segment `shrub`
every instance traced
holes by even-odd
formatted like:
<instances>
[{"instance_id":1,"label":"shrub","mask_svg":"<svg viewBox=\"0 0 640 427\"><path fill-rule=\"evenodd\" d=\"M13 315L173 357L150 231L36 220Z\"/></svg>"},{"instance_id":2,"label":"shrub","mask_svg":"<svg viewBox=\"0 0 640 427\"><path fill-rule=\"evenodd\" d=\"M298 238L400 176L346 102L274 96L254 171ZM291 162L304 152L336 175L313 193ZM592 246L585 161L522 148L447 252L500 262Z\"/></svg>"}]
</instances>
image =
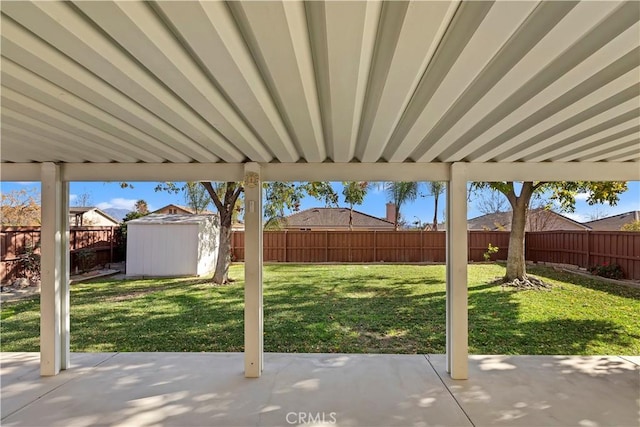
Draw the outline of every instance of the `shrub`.
<instances>
[{"instance_id":1,"label":"shrub","mask_svg":"<svg viewBox=\"0 0 640 427\"><path fill-rule=\"evenodd\" d=\"M35 251L39 248L39 242L35 245L31 244L27 244L23 252L20 256L20 263L23 269L25 276L29 278L34 282L40 280L41 276L41 258L40 254Z\"/></svg>"},{"instance_id":2,"label":"shrub","mask_svg":"<svg viewBox=\"0 0 640 427\"><path fill-rule=\"evenodd\" d=\"M77 252L77 259L78 267L81 273L87 272L93 267L95 266L96 254L92 249L85 248Z\"/></svg>"},{"instance_id":3,"label":"shrub","mask_svg":"<svg viewBox=\"0 0 640 427\"><path fill-rule=\"evenodd\" d=\"M615 279L620 279L624 278L624 273L620 265L614 264L603 263L598 265L591 266L588 270L591 274L603 277Z\"/></svg>"},{"instance_id":4,"label":"shrub","mask_svg":"<svg viewBox=\"0 0 640 427\"><path fill-rule=\"evenodd\" d=\"M489 261L491 259L491 255L496 253L499 251L499 247L495 246L493 246L490 242L487 249L487 250L483 255L483 257L485 261Z\"/></svg>"}]
</instances>

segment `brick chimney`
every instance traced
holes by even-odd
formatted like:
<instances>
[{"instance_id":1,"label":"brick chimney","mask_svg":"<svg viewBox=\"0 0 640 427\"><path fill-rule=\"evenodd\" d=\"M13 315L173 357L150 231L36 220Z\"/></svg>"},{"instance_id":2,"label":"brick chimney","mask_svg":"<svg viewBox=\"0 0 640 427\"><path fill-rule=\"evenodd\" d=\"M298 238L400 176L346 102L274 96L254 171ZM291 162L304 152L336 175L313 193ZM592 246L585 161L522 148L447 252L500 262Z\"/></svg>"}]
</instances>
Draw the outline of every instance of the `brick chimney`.
<instances>
[{"instance_id":1,"label":"brick chimney","mask_svg":"<svg viewBox=\"0 0 640 427\"><path fill-rule=\"evenodd\" d=\"M395 224L396 219L395 210L396 212L396 207L394 203L387 203L386 206L386 220Z\"/></svg>"}]
</instances>

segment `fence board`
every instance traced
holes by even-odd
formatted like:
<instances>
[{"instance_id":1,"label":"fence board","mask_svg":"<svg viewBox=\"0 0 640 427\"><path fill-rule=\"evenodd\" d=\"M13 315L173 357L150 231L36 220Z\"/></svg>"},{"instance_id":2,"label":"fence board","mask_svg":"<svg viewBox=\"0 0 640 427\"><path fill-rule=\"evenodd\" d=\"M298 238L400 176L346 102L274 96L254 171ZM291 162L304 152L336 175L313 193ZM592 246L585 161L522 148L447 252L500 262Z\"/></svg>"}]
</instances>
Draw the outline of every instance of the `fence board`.
<instances>
[{"instance_id":1,"label":"fence board","mask_svg":"<svg viewBox=\"0 0 640 427\"><path fill-rule=\"evenodd\" d=\"M87 267L91 268L120 260L114 258L115 240L115 227L105 226L89 226L87 227L72 227L69 232L71 263L71 271L75 272L79 264L79 252L88 250L96 255ZM28 245L36 246L40 240L40 227L2 227L0 234L0 279L3 283L14 279L22 275L19 257ZM36 248L36 253L39 253L39 248Z\"/></svg>"},{"instance_id":2,"label":"fence board","mask_svg":"<svg viewBox=\"0 0 640 427\"><path fill-rule=\"evenodd\" d=\"M640 232L612 231L547 231L545 232L530 232L526 234L526 259L536 262L549 262L575 265L585 268L595 265L608 263L620 265L627 278L636 280L640 278Z\"/></svg>"},{"instance_id":3,"label":"fence board","mask_svg":"<svg viewBox=\"0 0 640 427\"><path fill-rule=\"evenodd\" d=\"M431 262L446 262L446 232L391 231L270 231L263 234L264 252L263 257L264 261L287 262L404 262L408 263ZM640 280L640 232L573 231L526 232L526 260L537 262L551 262L575 265L586 268L593 265L607 263L620 265L628 278ZM14 278L19 272L19 263L15 260L28 244L37 244L40 236L40 228L3 227L0 242L1 256L0 277L3 281ZM96 266L113 261L114 227L81 227L70 230L70 248L72 255L72 272L77 264L74 255L78 250L88 248L96 252ZM482 261L489 243L499 248L498 252L492 255L491 260L507 258L509 233L502 231L469 231L468 238L470 261ZM232 260L244 261L244 232L232 232Z\"/></svg>"}]
</instances>

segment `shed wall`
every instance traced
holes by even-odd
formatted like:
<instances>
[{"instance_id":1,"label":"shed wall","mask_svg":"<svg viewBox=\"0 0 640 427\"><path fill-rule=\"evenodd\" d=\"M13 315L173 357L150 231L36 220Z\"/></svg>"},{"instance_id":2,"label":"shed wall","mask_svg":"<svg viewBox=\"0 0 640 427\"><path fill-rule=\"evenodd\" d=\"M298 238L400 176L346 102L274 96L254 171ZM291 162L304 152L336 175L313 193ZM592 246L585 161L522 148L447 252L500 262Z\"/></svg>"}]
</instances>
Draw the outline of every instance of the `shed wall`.
<instances>
[{"instance_id":1,"label":"shed wall","mask_svg":"<svg viewBox=\"0 0 640 427\"><path fill-rule=\"evenodd\" d=\"M199 228L198 224L140 224L130 223L128 227L127 246L127 276L181 276L198 275L198 236Z\"/></svg>"}]
</instances>

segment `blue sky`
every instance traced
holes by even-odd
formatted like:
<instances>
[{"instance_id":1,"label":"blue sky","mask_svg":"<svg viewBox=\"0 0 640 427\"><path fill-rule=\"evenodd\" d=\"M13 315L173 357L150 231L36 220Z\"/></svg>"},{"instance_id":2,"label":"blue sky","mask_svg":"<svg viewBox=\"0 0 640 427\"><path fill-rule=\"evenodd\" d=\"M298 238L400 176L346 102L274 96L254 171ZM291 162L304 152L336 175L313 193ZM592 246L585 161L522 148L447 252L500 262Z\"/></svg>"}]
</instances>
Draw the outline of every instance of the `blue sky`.
<instances>
[{"instance_id":1,"label":"blue sky","mask_svg":"<svg viewBox=\"0 0 640 427\"><path fill-rule=\"evenodd\" d=\"M167 204L186 204L182 194L173 194L153 191L157 183L147 182L132 183L134 188L121 188L118 182L105 183L101 182L72 182L70 186L71 204L75 205L74 201L77 195L85 193L90 194L93 205L103 209L112 207L117 208L132 209L136 200L143 199L147 202L151 210L157 209ZM622 195L617 206L600 205L590 206L585 202L586 195L578 195L575 213L566 215L579 221L589 220L591 215L598 213L602 216L613 215L633 210L640 210L640 181L629 182L629 190ZM405 206L402 212L405 219L410 223L418 221L424 223L432 221L434 204L433 197L419 197L416 201ZM368 193L364 203L356 209L377 217L384 217L387 198L384 192L374 184ZM10 182L3 182L0 187L3 192L8 192L16 189L35 188L39 191L40 183ZM472 218L481 215L477 207L477 201L473 196L468 205L468 217ZM323 206L320 202L307 197L301 204L301 209ZM442 221L445 204L445 199L444 195L440 197L438 218ZM332 184L340 196L340 206L346 206L341 193L341 184L337 182ZM426 193L426 187L422 186L421 193Z\"/></svg>"}]
</instances>

